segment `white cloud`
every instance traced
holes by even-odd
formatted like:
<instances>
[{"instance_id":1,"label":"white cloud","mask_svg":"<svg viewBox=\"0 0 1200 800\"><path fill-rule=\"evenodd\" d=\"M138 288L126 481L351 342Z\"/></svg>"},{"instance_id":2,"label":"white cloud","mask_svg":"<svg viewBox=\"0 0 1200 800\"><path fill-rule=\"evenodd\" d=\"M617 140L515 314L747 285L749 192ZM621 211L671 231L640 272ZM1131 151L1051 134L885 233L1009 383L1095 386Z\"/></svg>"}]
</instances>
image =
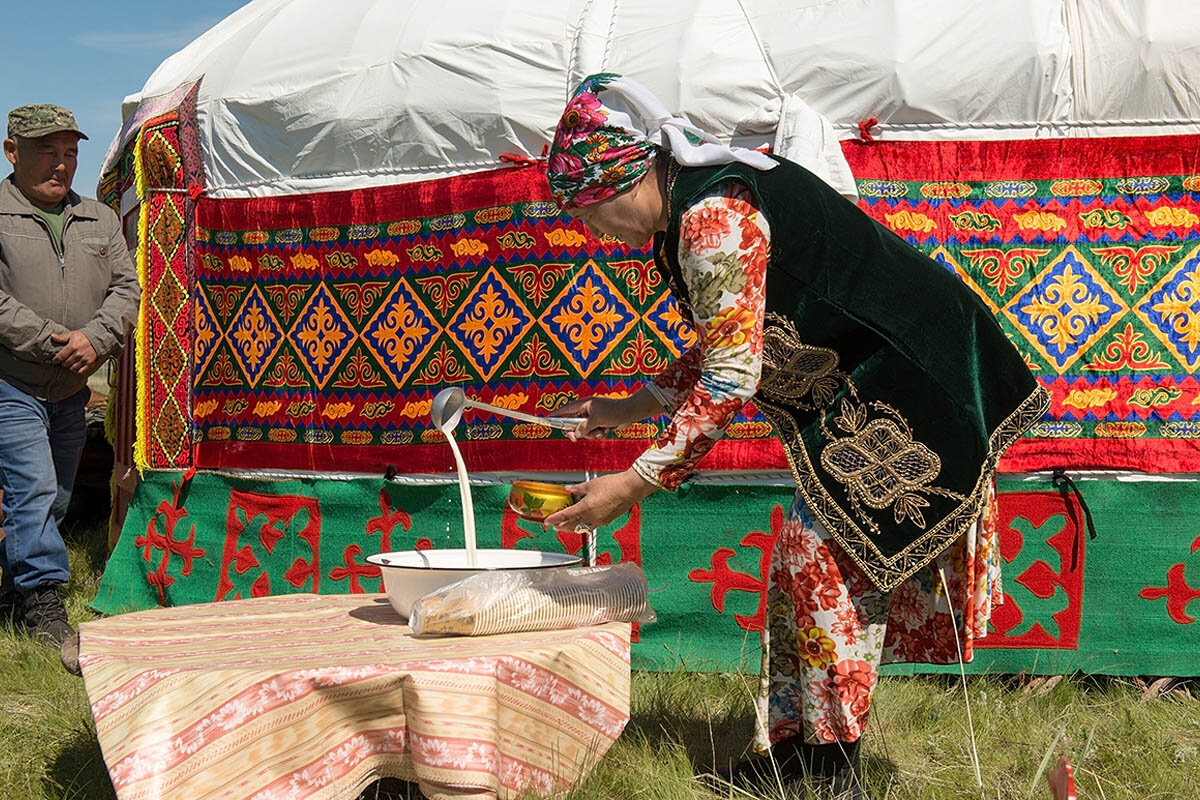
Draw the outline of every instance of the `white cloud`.
<instances>
[{"instance_id":1,"label":"white cloud","mask_svg":"<svg viewBox=\"0 0 1200 800\"><path fill-rule=\"evenodd\" d=\"M107 52L126 53L133 51L154 51L173 52L185 46L217 23L220 18L204 18L185 23L175 29L156 31L101 31L82 34L74 37L73 42L81 46Z\"/></svg>"}]
</instances>

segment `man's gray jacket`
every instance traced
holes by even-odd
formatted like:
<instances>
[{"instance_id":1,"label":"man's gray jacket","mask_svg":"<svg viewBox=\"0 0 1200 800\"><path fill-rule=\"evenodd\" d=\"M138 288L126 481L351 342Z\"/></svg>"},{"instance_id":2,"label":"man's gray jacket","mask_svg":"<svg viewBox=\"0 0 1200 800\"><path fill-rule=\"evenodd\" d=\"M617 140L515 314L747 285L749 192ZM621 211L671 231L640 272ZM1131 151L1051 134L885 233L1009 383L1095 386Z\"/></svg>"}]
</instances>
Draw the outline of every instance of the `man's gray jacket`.
<instances>
[{"instance_id":1,"label":"man's gray jacket","mask_svg":"<svg viewBox=\"0 0 1200 800\"><path fill-rule=\"evenodd\" d=\"M0 182L0 378L31 395L56 403L83 389L87 379L51 362L61 346L51 342L51 334L81 330L101 358L117 353L136 318L140 293L136 271L130 258L117 215L101 203L69 192L60 253L45 222L38 216L29 200L19 191L11 176Z\"/></svg>"}]
</instances>

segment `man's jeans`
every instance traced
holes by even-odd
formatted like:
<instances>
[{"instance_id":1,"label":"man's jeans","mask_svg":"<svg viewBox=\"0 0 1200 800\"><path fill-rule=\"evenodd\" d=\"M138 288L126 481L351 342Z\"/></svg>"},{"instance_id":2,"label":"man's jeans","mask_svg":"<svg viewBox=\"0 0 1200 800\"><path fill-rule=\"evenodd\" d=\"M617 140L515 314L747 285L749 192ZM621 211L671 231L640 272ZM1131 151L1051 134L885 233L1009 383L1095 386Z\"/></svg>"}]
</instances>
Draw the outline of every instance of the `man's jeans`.
<instances>
[{"instance_id":1,"label":"man's jeans","mask_svg":"<svg viewBox=\"0 0 1200 800\"><path fill-rule=\"evenodd\" d=\"M3 528L5 536L0 548L0 580L6 589L14 584L19 591L26 592L48 581L66 582L69 576L68 556L58 528L66 512L86 436L85 407L90 395L88 388L58 403L43 402L0 379L0 487L3 491Z\"/></svg>"}]
</instances>

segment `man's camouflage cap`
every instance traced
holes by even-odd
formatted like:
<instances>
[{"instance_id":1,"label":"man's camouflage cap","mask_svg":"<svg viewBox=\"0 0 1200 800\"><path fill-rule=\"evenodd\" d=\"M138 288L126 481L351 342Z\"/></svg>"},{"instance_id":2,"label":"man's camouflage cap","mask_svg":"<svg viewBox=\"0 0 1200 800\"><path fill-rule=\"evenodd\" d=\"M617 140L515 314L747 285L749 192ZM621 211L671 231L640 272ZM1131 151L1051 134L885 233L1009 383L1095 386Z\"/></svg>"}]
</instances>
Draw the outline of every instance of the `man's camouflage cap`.
<instances>
[{"instance_id":1,"label":"man's camouflage cap","mask_svg":"<svg viewBox=\"0 0 1200 800\"><path fill-rule=\"evenodd\" d=\"M68 131L78 134L83 140L88 138L77 126L72 112L60 106L49 104L30 104L13 109L8 115L7 137L19 136L27 138L35 138L61 131Z\"/></svg>"}]
</instances>

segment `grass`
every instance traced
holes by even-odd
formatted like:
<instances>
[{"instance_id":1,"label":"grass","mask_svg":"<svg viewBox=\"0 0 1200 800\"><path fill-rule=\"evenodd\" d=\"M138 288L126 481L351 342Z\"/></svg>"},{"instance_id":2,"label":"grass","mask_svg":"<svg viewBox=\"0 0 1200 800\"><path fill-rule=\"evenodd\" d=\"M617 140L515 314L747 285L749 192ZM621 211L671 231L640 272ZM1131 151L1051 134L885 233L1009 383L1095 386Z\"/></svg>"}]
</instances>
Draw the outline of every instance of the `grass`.
<instances>
[{"instance_id":1,"label":"grass","mask_svg":"<svg viewBox=\"0 0 1200 800\"><path fill-rule=\"evenodd\" d=\"M0 798L36 800L64 798L87 800L115 797L100 752L82 680L66 672L60 663L57 649L0 626L0 648L5 654L0 664ZM95 617L86 604L97 592L106 548L107 529L103 520L87 520L68 526L64 533L69 543L71 578L66 594L67 611L73 624Z\"/></svg>"},{"instance_id":2,"label":"grass","mask_svg":"<svg viewBox=\"0 0 1200 800\"><path fill-rule=\"evenodd\" d=\"M1075 765L1081 800L1193 800L1200 796L1200 694L1193 684L1146 700L1143 685L1129 679L1071 676L1048 689L1015 676L971 677L971 702L986 800L1049 799L1043 773L1051 755L1065 754ZM752 734L751 697L755 679L747 676L680 673L634 673L631 724L587 780L567 795L570 800L707 800L751 797L728 787L714 789L694 776L742 754ZM82 681L61 669L55 649L0 629L0 779L0 798L31 800L112 800L114 796L95 736ZM953 800L982 797L974 776L962 689L955 677L884 678L863 747L867 783L877 800ZM97 589L105 544L103 522L92 521L67 528L73 575L68 591L68 610L74 623L94 616L85 605ZM364 791L362 800L395 800L421 796L410 785L383 780ZM769 800L800 800L804 791L779 789Z\"/></svg>"}]
</instances>

